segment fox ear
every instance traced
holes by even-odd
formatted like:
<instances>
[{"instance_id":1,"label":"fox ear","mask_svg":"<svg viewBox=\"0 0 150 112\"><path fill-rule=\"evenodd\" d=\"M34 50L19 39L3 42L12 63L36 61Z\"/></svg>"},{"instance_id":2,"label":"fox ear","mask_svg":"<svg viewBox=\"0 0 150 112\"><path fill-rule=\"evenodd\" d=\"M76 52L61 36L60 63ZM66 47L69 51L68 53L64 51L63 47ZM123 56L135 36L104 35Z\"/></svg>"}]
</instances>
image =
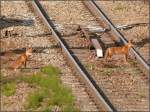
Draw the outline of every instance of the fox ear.
<instances>
[{"instance_id":1,"label":"fox ear","mask_svg":"<svg viewBox=\"0 0 150 112\"><path fill-rule=\"evenodd\" d=\"M30 48L26 48L26 52L28 50L33 50L32 47L28 47Z\"/></svg>"},{"instance_id":2,"label":"fox ear","mask_svg":"<svg viewBox=\"0 0 150 112\"><path fill-rule=\"evenodd\" d=\"M29 49L32 50L33 50L31 46Z\"/></svg>"}]
</instances>

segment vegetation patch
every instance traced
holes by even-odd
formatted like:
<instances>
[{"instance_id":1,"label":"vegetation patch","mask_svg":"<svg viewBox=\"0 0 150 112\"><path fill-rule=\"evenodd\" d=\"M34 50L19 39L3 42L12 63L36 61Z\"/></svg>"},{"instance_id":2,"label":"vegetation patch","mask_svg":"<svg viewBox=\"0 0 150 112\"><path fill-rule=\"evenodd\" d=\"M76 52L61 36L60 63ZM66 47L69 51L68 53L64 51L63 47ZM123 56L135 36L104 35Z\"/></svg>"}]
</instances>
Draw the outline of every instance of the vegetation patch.
<instances>
[{"instance_id":1,"label":"vegetation patch","mask_svg":"<svg viewBox=\"0 0 150 112\"><path fill-rule=\"evenodd\" d=\"M115 8L113 9L115 10L122 11L126 9L127 8L123 5L125 4L120 3L117 3Z\"/></svg>"},{"instance_id":2,"label":"vegetation patch","mask_svg":"<svg viewBox=\"0 0 150 112\"><path fill-rule=\"evenodd\" d=\"M67 111L72 112L70 111L74 111L78 110L74 107L74 97L71 92L71 90L65 87L62 83L59 76L60 72L60 70L56 67L54 67L52 65L45 67L41 68L41 71L32 75L28 76L24 76L20 77L20 80L24 81L36 87L36 90L28 95L25 105L25 108L30 111L36 110L40 110L38 109L45 111L49 111L55 106L57 106L61 108L61 111Z\"/></svg>"},{"instance_id":3,"label":"vegetation patch","mask_svg":"<svg viewBox=\"0 0 150 112\"><path fill-rule=\"evenodd\" d=\"M58 75L60 72L59 68L55 67L51 65L41 68L41 72L49 75Z\"/></svg>"},{"instance_id":4,"label":"vegetation patch","mask_svg":"<svg viewBox=\"0 0 150 112\"><path fill-rule=\"evenodd\" d=\"M85 67L90 70L94 69L94 65L91 63L87 63L89 64L85 64Z\"/></svg>"},{"instance_id":5,"label":"vegetation patch","mask_svg":"<svg viewBox=\"0 0 150 112\"><path fill-rule=\"evenodd\" d=\"M43 92L39 91L34 91L34 92L28 95L27 99L27 103L25 104L25 108L28 109L35 109L40 106L40 104L43 100L45 98L45 94Z\"/></svg>"},{"instance_id":6,"label":"vegetation patch","mask_svg":"<svg viewBox=\"0 0 150 112\"><path fill-rule=\"evenodd\" d=\"M2 94L6 96L11 96L15 93L16 89L16 83L11 82L7 82L9 83L2 84Z\"/></svg>"}]
</instances>

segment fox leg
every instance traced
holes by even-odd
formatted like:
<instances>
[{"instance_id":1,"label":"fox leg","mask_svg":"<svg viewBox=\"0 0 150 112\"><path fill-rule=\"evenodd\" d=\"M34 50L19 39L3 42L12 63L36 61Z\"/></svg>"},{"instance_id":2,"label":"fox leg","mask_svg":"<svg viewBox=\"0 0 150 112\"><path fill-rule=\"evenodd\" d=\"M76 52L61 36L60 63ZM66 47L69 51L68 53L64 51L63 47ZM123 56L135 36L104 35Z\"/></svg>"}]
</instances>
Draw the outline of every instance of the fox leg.
<instances>
[{"instance_id":1,"label":"fox leg","mask_svg":"<svg viewBox=\"0 0 150 112\"><path fill-rule=\"evenodd\" d=\"M105 61L107 61L107 54L108 56L107 50L106 50L104 58Z\"/></svg>"},{"instance_id":2,"label":"fox leg","mask_svg":"<svg viewBox=\"0 0 150 112\"><path fill-rule=\"evenodd\" d=\"M105 56L105 61L109 61L107 59L107 56Z\"/></svg>"},{"instance_id":3,"label":"fox leg","mask_svg":"<svg viewBox=\"0 0 150 112\"><path fill-rule=\"evenodd\" d=\"M105 58L106 61L110 61L111 60L111 56L109 55L108 54Z\"/></svg>"},{"instance_id":4,"label":"fox leg","mask_svg":"<svg viewBox=\"0 0 150 112\"><path fill-rule=\"evenodd\" d=\"M109 55L109 62L111 60L112 56L113 55Z\"/></svg>"},{"instance_id":5,"label":"fox leg","mask_svg":"<svg viewBox=\"0 0 150 112\"><path fill-rule=\"evenodd\" d=\"M124 58L124 63L127 64L127 55L125 53Z\"/></svg>"},{"instance_id":6,"label":"fox leg","mask_svg":"<svg viewBox=\"0 0 150 112\"><path fill-rule=\"evenodd\" d=\"M107 50L104 58L105 58L105 61L109 61L111 58L112 56Z\"/></svg>"},{"instance_id":7,"label":"fox leg","mask_svg":"<svg viewBox=\"0 0 150 112\"><path fill-rule=\"evenodd\" d=\"M5 36L8 37L8 31L6 29L5 34Z\"/></svg>"},{"instance_id":8,"label":"fox leg","mask_svg":"<svg viewBox=\"0 0 150 112\"><path fill-rule=\"evenodd\" d=\"M26 68L27 62L28 61L24 61L23 63L25 68Z\"/></svg>"},{"instance_id":9,"label":"fox leg","mask_svg":"<svg viewBox=\"0 0 150 112\"><path fill-rule=\"evenodd\" d=\"M9 31L9 37L11 37L11 31Z\"/></svg>"},{"instance_id":10,"label":"fox leg","mask_svg":"<svg viewBox=\"0 0 150 112\"><path fill-rule=\"evenodd\" d=\"M104 58L107 63L108 60L109 55L110 57L109 49L107 49L105 53L105 54Z\"/></svg>"},{"instance_id":11,"label":"fox leg","mask_svg":"<svg viewBox=\"0 0 150 112\"><path fill-rule=\"evenodd\" d=\"M11 37L11 31L7 31L7 36L10 37Z\"/></svg>"},{"instance_id":12,"label":"fox leg","mask_svg":"<svg viewBox=\"0 0 150 112\"><path fill-rule=\"evenodd\" d=\"M17 69L15 67L14 69L15 73Z\"/></svg>"},{"instance_id":13,"label":"fox leg","mask_svg":"<svg viewBox=\"0 0 150 112\"><path fill-rule=\"evenodd\" d=\"M15 66L14 68L13 66L13 71L15 71L16 72L18 67L20 66Z\"/></svg>"},{"instance_id":14,"label":"fox leg","mask_svg":"<svg viewBox=\"0 0 150 112\"><path fill-rule=\"evenodd\" d=\"M108 56L106 54L105 56L105 60L107 63L108 59Z\"/></svg>"},{"instance_id":15,"label":"fox leg","mask_svg":"<svg viewBox=\"0 0 150 112\"><path fill-rule=\"evenodd\" d=\"M128 58L128 54L126 54L125 56L126 58L126 62Z\"/></svg>"}]
</instances>

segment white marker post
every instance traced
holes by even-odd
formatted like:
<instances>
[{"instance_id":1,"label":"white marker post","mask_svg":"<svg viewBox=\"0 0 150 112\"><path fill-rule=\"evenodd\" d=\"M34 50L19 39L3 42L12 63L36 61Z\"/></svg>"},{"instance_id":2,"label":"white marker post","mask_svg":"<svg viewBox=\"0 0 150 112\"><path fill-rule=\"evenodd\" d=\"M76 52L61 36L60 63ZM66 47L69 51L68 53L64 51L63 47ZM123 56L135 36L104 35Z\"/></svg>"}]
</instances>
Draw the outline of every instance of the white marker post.
<instances>
[{"instance_id":1,"label":"white marker post","mask_svg":"<svg viewBox=\"0 0 150 112\"><path fill-rule=\"evenodd\" d=\"M103 57L103 51L101 46L100 45L99 41L96 39L91 39L91 41L96 51L96 54L98 58L101 57Z\"/></svg>"},{"instance_id":2,"label":"white marker post","mask_svg":"<svg viewBox=\"0 0 150 112\"><path fill-rule=\"evenodd\" d=\"M98 57L103 57L103 54L102 49L96 49L97 58Z\"/></svg>"}]
</instances>

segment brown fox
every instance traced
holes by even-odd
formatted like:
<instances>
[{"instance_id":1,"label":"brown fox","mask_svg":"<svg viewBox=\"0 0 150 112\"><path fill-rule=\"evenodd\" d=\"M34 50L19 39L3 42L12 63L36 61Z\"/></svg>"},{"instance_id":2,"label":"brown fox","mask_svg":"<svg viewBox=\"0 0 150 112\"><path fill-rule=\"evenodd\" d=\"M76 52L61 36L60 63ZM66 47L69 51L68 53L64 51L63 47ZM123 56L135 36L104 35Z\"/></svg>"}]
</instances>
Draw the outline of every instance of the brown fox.
<instances>
[{"instance_id":1,"label":"brown fox","mask_svg":"<svg viewBox=\"0 0 150 112\"><path fill-rule=\"evenodd\" d=\"M26 64L27 60L32 53L33 49L32 51L32 48L30 48L26 50L26 52L21 54L16 60L13 64L12 67L14 70L15 72L17 68L19 68L23 63L26 68Z\"/></svg>"},{"instance_id":2,"label":"brown fox","mask_svg":"<svg viewBox=\"0 0 150 112\"><path fill-rule=\"evenodd\" d=\"M105 58L106 62L109 57L110 60L112 56L118 54L123 54L124 55L124 59L125 63L127 62L127 58L128 54L130 48L134 46L133 45L130 39L129 42L126 44L120 47L114 47L108 48L106 51Z\"/></svg>"}]
</instances>

